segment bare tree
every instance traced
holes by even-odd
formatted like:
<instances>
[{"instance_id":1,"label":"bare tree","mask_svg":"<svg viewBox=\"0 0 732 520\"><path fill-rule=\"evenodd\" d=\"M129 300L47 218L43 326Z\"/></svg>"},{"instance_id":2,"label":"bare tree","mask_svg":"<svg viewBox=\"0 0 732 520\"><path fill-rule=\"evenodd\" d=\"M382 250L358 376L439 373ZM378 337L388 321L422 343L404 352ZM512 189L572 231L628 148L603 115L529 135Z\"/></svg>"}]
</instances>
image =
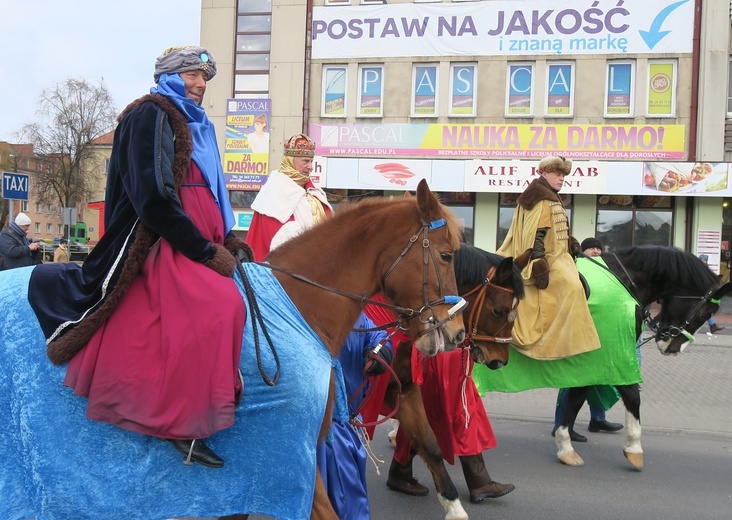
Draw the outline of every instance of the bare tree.
<instances>
[{"instance_id":1,"label":"bare tree","mask_svg":"<svg viewBox=\"0 0 732 520\"><path fill-rule=\"evenodd\" d=\"M110 94L102 79L97 86L85 80L70 78L41 93L37 112L38 122L24 125L20 133L24 141L33 144L34 153L45 162L44 171L34 173L34 183L41 203L58 204L62 207L73 207L90 199L95 182L87 176L96 174L83 169L84 161L90 158L92 141L108 132L114 127L116 113Z\"/></svg>"}]
</instances>

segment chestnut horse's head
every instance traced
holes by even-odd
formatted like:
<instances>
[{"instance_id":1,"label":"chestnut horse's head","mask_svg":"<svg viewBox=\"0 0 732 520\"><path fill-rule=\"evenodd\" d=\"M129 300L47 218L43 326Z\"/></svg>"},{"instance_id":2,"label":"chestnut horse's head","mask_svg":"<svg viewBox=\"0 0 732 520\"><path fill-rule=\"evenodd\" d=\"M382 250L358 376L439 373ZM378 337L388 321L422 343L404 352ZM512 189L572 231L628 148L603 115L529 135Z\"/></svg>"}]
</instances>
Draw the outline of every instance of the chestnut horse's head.
<instances>
[{"instance_id":1,"label":"chestnut horse's head","mask_svg":"<svg viewBox=\"0 0 732 520\"><path fill-rule=\"evenodd\" d=\"M429 355L451 350L464 341L465 330L461 313L465 304L458 295L455 273L454 257L460 245L460 229L456 219L448 209L440 203L423 179L418 185L416 201L417 223L406 221L412 237L404 237L404 243L395 243L400 253L387 268L382 276L383 292L387 299L399 306L415 310L413 315L401 313L402 324L410 336L415 339L415 346L421 351ZM408 197L405 202L415 204L415 197Z\"/></svg>"},{"instance_id":2,"label":"chestnut horse's head","mask_svg":"<svg viewBox=\"0 0 732 520\"><path fill-rule=\"evenodd\" d=\"M470 342L471 352L474 362L484 364L491 369L503 368L508 362L508 354L518 301L525 294L519 268L513 264L513 258L507 258L464 244L458 251L456 258L456 275L460 294L469 302L465 312L467 319L467 335Z\"/></svg>"}]
</instances>

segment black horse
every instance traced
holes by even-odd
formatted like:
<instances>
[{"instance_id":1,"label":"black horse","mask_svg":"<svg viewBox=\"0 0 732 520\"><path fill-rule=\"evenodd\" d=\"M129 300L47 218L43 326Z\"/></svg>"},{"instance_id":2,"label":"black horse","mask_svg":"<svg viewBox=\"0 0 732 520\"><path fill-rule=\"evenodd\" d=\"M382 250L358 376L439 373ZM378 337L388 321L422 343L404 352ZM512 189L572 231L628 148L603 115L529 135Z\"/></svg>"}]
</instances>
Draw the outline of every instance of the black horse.
<instances>
[{"instance_id":1,"label":"black horse","mask_svg":"<svg viewBox=\"0 0 732 520\"><path fill-rule=\"evenodd\" d=\"M641 246L621 249L613 253L603 253L602 258L609 268L639 303L636 330L636 339L640 334L643 321L653 333L653 337L660 352L665 355L677 355L693 340L693 335L718 309L720 300L732 287L730 283L720 286L718 277L693 254L669 247ZM616 386L626 408L626 441L624 453L629 462L640 471L644 464L641 442L640 406L641 402L638 384ZM555 436L559 460L570 466L580 466L585 463L573 449L569 435L579 411L584 403L589 387L570 388L567 408ZM655 317L651 317L648 308L654 302L660 303L660 310Z\"/></svg>"}]
</instances>

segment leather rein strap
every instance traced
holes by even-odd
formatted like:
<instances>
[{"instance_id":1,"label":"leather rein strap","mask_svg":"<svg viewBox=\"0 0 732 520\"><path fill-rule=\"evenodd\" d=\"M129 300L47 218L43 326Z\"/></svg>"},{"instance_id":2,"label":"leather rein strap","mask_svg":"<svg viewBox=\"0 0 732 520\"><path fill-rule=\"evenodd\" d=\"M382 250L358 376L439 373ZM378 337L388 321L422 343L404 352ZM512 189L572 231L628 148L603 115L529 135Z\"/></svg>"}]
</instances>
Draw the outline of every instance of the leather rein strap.
<instances>
[{"instance_id":1,"label":"leather rein strap","mask_svg":"<svg viewBox=\"0 0 732 520\"><path fill-rule=\"evenodd\" d=\"M510 335L505 337L498 337L498 335L509 323L513 322L516 316L515 309L518 302L514 296L512 307L507 321L499 329L494 335L479 334L478 329L479 317L484 305L488 288L513 295L515 290L495 285L491 280L496 271L495 267L491 266L482 284L475 287L461 296L465 298L477 293L475 301L471 309L466 327L468 331L466 339L470 344L472 349L475 340L504 344L510 343L513 339Z\"/></svg>"}]
</instances>

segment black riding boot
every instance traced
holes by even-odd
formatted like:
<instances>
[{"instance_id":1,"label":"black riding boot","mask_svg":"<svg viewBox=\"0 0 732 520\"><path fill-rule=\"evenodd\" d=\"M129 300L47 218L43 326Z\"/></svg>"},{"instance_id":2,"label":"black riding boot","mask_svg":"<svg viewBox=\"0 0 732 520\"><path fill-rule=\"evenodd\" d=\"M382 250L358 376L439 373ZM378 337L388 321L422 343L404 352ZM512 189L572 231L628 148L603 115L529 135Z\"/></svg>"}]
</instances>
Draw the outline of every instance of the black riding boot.
<instances>
[{"instance_id":1,"label":"black riding boot","mask_svg":"<svg viewBox=\"0 0 732 520\"><path fill-rule=\"evenodd\" d=\"M187 440L167 439L178 452L185 456L184 464L190 465L194 462L213 468L222 468L225 461L206 445L203 439Z\"/></svg>"},{"instance_id":2,"label":"black riding boot","mask_svg":"<svg viewBox=\"0 0 732 520\"><path fill-rule=\"evenodd\" d=\"M513 483L503 484L493 481L487 471L482 453L477 455L459 457L465 478L470 494L470 502L475 503L481 502L487 498L497 498L506 495L515 489Z\"/></svg>"},{"instance_id":3,"label":"black riding boot","mask_svg":"<svg viewBox=\"0 0 732 520\"><path fill-rule=\"evenodd\" d=\"M414 496L424 496L429 493L429 489L423 485L419 483L417 479L413 477L412 470L412 457L406 465L400 464L397 460L393 458L390 467L387 482L387 487L392 490Z\"/></svg>"}]
</instances>

